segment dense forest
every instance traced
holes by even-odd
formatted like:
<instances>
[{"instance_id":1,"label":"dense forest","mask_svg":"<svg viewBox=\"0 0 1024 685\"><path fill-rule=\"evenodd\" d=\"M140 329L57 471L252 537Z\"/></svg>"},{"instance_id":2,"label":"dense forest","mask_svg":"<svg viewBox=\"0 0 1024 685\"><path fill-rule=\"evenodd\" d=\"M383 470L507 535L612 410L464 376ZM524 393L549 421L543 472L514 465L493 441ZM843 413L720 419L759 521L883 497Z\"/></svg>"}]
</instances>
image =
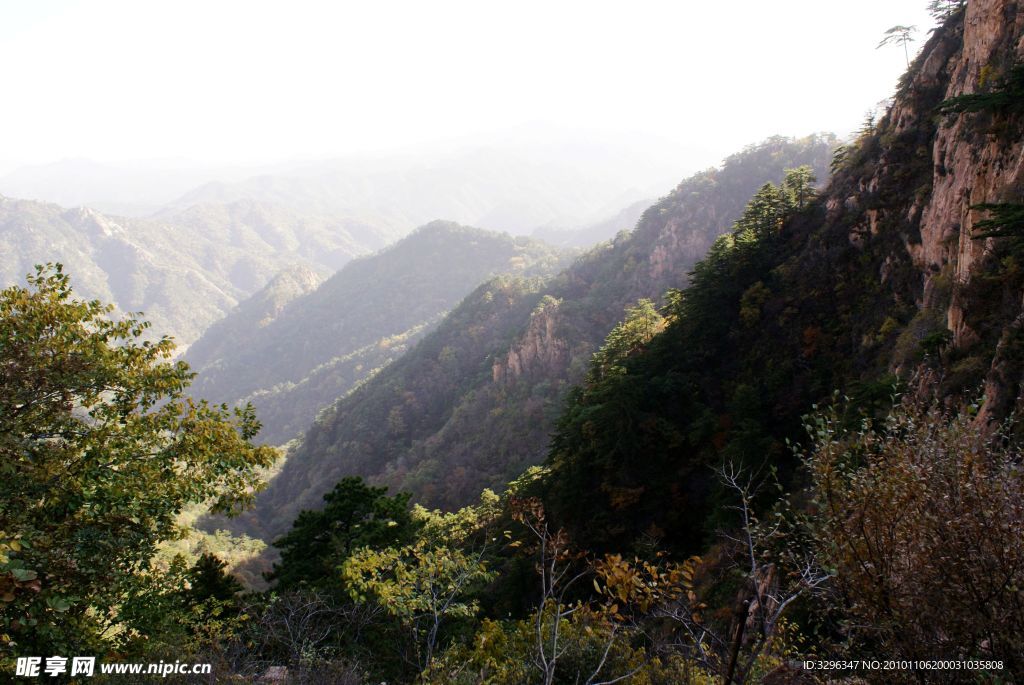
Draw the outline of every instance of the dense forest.
<instances>
[{"instance_id":1,"label":"dense forest","mask_svg":"<svg viewBox=\"0 0 1024 685\"><path fill-rule=\"evenodd\" d=\"M781 182L786 169L810 165L814 174L824 175L836 141L830 135L793 140L776 137L727 158L722 166L690 177L644 213L635 229L588 251L562 272L546 279L501 279L481 286L454 309L422 343L320 416L294 449L266 492L259 496L255 508L230 526L241 532L271 537L284 531L300 508L312 506L344 475L360 475L410 493L424 506L456 509L474 501L483 487L498 489L528 467L542 463L566 390L583 378L590 359L627 308L643 298L661 301L668 287L684 285L694 264L741 213L748 198L765 182Z\"/></svg>"},{"instance_id":2,"label":"dense forest","mask_svg":"<svg viewBox=\"0 0 1024 685\"><path fill-rule=\"evenodd\" d=\"M905 74L890 105L844 144L829 135L765 140L684 181L643 213L634 228L576 257L537 241L436 221L377 254L348 262L328 280L304 266L289 267L200 338L185 360L175 359L175 342L99 300L81 300L62 264L39 265L26 282L0 291L0 666L12 672L16 656L87 653L111 660L211 664L203 678L169 675L166 682L668 685L678 683L1014 683L1024 678L1024 477L1018 417L1024 385L1024 164L1024 14L1013 0L931 3L938 25ZM284 451L260 443L264 408L272 443L310 427Z\"/></svg>"}]
</instances>

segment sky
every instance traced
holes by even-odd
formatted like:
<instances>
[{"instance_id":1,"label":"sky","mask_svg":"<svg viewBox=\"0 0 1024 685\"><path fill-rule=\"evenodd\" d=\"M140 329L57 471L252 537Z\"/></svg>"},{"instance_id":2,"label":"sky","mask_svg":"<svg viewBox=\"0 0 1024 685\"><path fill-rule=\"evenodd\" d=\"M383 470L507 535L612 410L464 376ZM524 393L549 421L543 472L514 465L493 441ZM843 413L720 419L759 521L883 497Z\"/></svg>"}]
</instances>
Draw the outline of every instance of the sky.
<instances>
[{"instance_id":1,"label":"sky","mask_svg":"<svg viewBox=\"0 0 1024 685\"><path fill-rule=\"evenodd\" d=\"M534 123L611 135L639 132L702 150L707 163L773 134L796 135L828 130L844 134L857 128L869 108L890 95L906 64L900 47L875 48L885 30L895 24L917 24L921 40L932 25L923 0L782 0L579 2L572 0L287 1L183 0L156 2L133 0L0 0L0 63L4 64L5 105L0 109L0 171L76 157L108 162L175 158L210 164L243 164L380 152L490 135Z\"/></svg>"}]
</instances>

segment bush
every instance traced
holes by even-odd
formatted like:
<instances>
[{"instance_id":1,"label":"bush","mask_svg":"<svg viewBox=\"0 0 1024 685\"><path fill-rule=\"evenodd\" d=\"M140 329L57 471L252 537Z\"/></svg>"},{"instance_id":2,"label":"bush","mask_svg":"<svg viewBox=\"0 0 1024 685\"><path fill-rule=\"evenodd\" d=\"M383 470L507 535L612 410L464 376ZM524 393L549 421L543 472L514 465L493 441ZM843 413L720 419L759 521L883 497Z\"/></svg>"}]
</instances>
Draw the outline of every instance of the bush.
<instances>
[{"instance_id":1,"label":"bush","mask_svg":"<svg viewBox=\"0 0 1024 685\"><path fill-rule=\"evenodd\" d=\"M1024 672L1024 508L1024 477L1019 450L975 422L970 411L951 417L937 410L902 406L893 411L881 427L867 423L857 432L843 431L834 415L816 418L811 427L817 444L808 460L820 525L818 543L822 564L834 571L840 595L847 604L849 638L889 658L1003 659L1009 674L1019 678Z\"/></svg>"}]
</instances>

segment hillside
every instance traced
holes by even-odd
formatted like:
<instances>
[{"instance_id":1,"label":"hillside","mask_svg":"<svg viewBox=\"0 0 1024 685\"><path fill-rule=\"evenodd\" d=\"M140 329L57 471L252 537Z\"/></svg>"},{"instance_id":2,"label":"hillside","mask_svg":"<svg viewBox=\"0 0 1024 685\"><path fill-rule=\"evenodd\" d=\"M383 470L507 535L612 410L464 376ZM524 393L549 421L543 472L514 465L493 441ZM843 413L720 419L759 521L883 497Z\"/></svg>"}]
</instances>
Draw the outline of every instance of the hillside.
<instances>
[{"instance_id":1,"label":"hillside","mask_svg":"<svg viewBox=\"0 0 1024 685\"><path fill-rule=\"evenodd\" d=\"M223 318L215 322L204 331L202 336L188 348L187 355L190 364L197 369L206 367L220 359L233 354L240 341L247 341L260 334L261 330L271 323L292 301L315 290L325 281L319 274L304 266L297 264L282 269L260 290L239 304Z\"/></svg>"},{"instance_id":2,"label":"hillside","mask_svg":"<svg viewBox=\"0 0 1024 685\"><path fill-rule=\"evenodd\" d=\"M456 507L474 499L481 488L498 486L543 458L562 396L569 385L581 379L590 357L627 307L640 298L658 298L668 287L682 285L690 268L739 214L747 198L766 180L780 180L784 169L810 163L822 175L835 141L830 136L794 140L775 138L728 158L720 169L708 170L685 181L646 212L634 231L591 251L546 284L486 284L476 295L486 299L488 288L499 287L504 297L523 298L522 306L510 307L500 318L484 307L477 321L478 301L471 297L416 348L319 418L289 457L281 473L258 498L256 508L239 525L249 532L277 535L302 507L313 507L342 475L359 474L398 488L411 488L419 501L432 506ZM437 371L454 364L450 374Z\"/></svg>"},{"instance_id":3,"label":"hillside","mask_svg":"<svg viewBox=\"0 0 1024 685\"><path fill-rule=\"evenodd\" d=\"M683 554L706 548L724 520L723 493L712 468L728 461L752 469L775 468L784 484L792 485L797 462L787 442L806 439L801 417L839 392L850 398L844 419L855 426L860 417L884 416L895 391L957 407L983 397L974 424L987 429L1019 408L1024 364L1019 350L1022 316L1019 212L1024 195L1024 116L1020 41L1024 18L1009 1L973 2L933 35L900 87L893 105L881 120L866 126L858 141L837 153L833 180L815 202L764 217L770 193L756 197L741 221L696 268L692 284L666 308L666 330L652 339L635 341L629 354L613 360L614 374L595 366L585 384L574 392L553 439L546 499L561 521L596 549L627 550L649 534Z\"/></svg>"},{"instance_id":4,"label":"hillside","mask_svg":"<svg viewBox=\"0 0 1024 685\"><path fill-rule=\"evenodd\" d=\"M569 255L536 241L442 222L432 222L381 252L349 262L339 272L315 288L311 274L287 272L199 339L185 357L199 373L193 390L196 395L218 402L252 401L264 426L260 439L280 445L305 430L318 412L407 350L478 284L499 273L513 273L524 277L550 275L564 264Z\"/></svg>"},{"instance_id":5,"label":"hillside","mask_svg":"<svg viewBox=\"0 0 1024 685\"><path fill-rule=\"evenodd\" d=\"M405 232L383 217L357 218L341 213L318 212L278 205L264 200L243 199L224 203L198 203L180 207L167 207L153 215L151 219L204 237L214 244L242 249L254 256L274 258L279 265L285 256L315 266L330 275L354 256L377 250L403 236Z\"/></svg>"},{"instance_id":6,"label":"hillside","mask_svg":"<svg viewBox=\"0 0 1024 685\"><path fill-rule=\"evenodd\" d=\"M114 303L121 311L143 311L157 335L172 335L180 345L192 342L209 325L229 312L237 303L265 285L280 269L299 262L323 273L331 273L354 256L382 246L390 234L342 219L304 214L252 201L217 207L195 207L161 216L160 220L114 217L86 208L65 209L54 204L0 197L0 284L18 283L38 263L57 261L64 263L80 295Z\"/></svg>"},{"instance_id":7,"label":"hillside","mask_svg":"<svg viewBox=\"0 0 1024 685\"><path fill-rule=\"evenodd\" d=\"M247 197L248 182L142 222L0 197L0 247L21 254L57 246L81 262L86 287L171 303L178 324L227 309L179 362L172 339L153 341L137 318L109 317L111 306L79 300L69 275L51 265L0 293L0 647L0 668L20 677L79 678L75 667L183 682L469 685L740 685L1024 683L1024 4L1018 0L933 0L926 11L937 23L919 52L910 52L911 26L891 27L878 47L897 46L907 69L890 101L841 146L832 135L769 139L683 181L624 229L582 254L531 239L434 220L380 251L348 260L345 251L399 228L423 196L369 199L390 184L365 167L367 186L346 201L318 163L308 169L327 186L265 178L268 198ZM789 64L790 81L809 98L850 96L853 84L828 62L825 80L791 77L813 30L828 24L850 36L863 8L819 8L832 21L792 25L793 17L771 6L747 27L770 45L746 71L699 91L718 103L730 88L758 106L710 112L762 121L771 107L796 118L809 110L762 76L761 63ZM564 197L549 168L518 187L487 191L433 167L413 183L440 205L520 219L596 199ZM638 208L610 192L596 221L551 221L532 228L570 243L620 227ZM618 50L612 59L657 73L655 60ZM736 24L694 23L720 46ZM578 12L546 23L557 37L580 27ZM854 57L854 77L868 78L870 44ZM548 182L536 205L503 204ZM602 39L593 50L568 50L580 63L608 50ZM254 293L210 302L221 286ZM667 45L673 68L685 61L678 40ZM652 99L630 100L638 115L650 114ZM728 7L724 15L754 18L753 8ZM325 259L347 260L325 280ZM77 652L91 660L31 656ZM600 84L615 76L599 62Z\"/></svg>"}]
</instances>

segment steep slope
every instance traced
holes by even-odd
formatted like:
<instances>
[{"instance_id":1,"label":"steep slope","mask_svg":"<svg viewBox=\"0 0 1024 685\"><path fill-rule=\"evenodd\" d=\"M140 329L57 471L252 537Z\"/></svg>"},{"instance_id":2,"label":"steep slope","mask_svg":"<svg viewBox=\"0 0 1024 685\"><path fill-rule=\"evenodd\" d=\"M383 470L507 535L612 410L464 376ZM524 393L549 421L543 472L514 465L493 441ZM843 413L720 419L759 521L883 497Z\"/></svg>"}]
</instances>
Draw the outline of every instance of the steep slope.
<instances>
[{"instance_id":1,"label":"steep slope","mask_svg":"<svg viewBox=\"0 0 1024 685\"><path fill-rule=\"evenodd\" d=\"M402 353L432 327L475 286L494 275L507 272L523 275L550 275L564 264L569 255L539 242L444 222L433 222L377 254L352 261L316 289L288 302L264 326L266 300L275 298L270 292L242 305L227 325L211 327L185 358L200 372L193 389L195 395L221 402L253 401L264 427L260 438L271 443L284 443L306 429L317 412Z\"/></svg>"},{"instance_id":2,"label":"steep slope","mask_svg":"<svg viewBox=\"0 0 1024 685\"><path fill-rule=\"evenodd\" d=\"M571 398L554 437L547 488L549 510L596 549L627 549L645 535L683 552L702 549L724 514L712 468L727 461L757 469L776 468L786 483L796 463L786 441L803 439L801 416L839 391L851 397L847 418L852 423L885 407L900 378L911 393L942 398L951 407L975 398L984 379L985 397L977 422L1004 417L1019 404L1023 368L1020 350L1024 279L1018 266L1024 229L977 205L985 203L1020 209L1024 192L1024 99L1018 64L1024 55L1024 15L1011 0L975 0L935 32L903 82L887 115L837 156L835 177L817 202L791 212L787 223L750 233L765 207L754 203L731 237L718 243L695 271L692 285L669 305L667 329L619 360L614 375L595 371ZM1003 237L980 238L978 222L994 216Z\"/></svg>"},{"instance_id":3,"label":"steep slope","mask_svg":"<svg viewBox=\"0 0 1024 685\"><path fill-rule=\"evenodd\" d=\"M562 396L568 385L580 379L590 357L627 307L640 298L657 298L669 287L685 284L687 272L713 241L737 217L749 195L763 182L780 179L784 169L810 163L822 174L835 141L823 136L796 140L775 138L727 159L721 169L708 170L680 184L671 194L647 210L634 231L589 253L549 283L515 286L523 303L497 317L484 307L476 320L477 302L497 287L508 297L509 284L490 283L468 300L434 333L399 362L384 370L317 420L267 491L258 498L256 510L240 527L271 537L285 529L299 508L317 506L320 497L343 475L360 474L399 488L411 488L420 502L453 508L476 497L483 486L499 486L525 467L542 461ZM433 391L431 383L442 383L445 391ZM451 367L443 383L439 370Z\"/></svg>"},{"instance_id":4,"label":"steep slope","mask_svg":"<svg viewBox=\"0 0 1024 685\"><path fill-rule=\"evenodd\" d=\"M253 339L283 311L286 306L294 300L313 291L325 281L319 274L304 266L296 264L281 270L259 291L236 306L228 315L212 324L195 343L190 346L187 352L188 361L195 369L202 369L233 353L240 342Z\"/></svg>"},{"instance_id":5,"label":"steep slope","mask_svg":"<svg viewBox=\"0 0 1024 685\"><path fill-rule=\"evenodd\" d=\"M361 225L351 225L343 220L305 215L256 203L241 203L213 210L197 207L157 220L111 217L87 208L66 209L52 204L0 197L0 284L18 283L38 262L63 261L75 285L76 293L116 304L121 311L143 311L157 335L173 335L179 343L190 343L211 323L226 314L235 304L266 284L281 269L296 261L330 274L353 256L380 246L387 237Z\"/></svg>"}]
</instances>

